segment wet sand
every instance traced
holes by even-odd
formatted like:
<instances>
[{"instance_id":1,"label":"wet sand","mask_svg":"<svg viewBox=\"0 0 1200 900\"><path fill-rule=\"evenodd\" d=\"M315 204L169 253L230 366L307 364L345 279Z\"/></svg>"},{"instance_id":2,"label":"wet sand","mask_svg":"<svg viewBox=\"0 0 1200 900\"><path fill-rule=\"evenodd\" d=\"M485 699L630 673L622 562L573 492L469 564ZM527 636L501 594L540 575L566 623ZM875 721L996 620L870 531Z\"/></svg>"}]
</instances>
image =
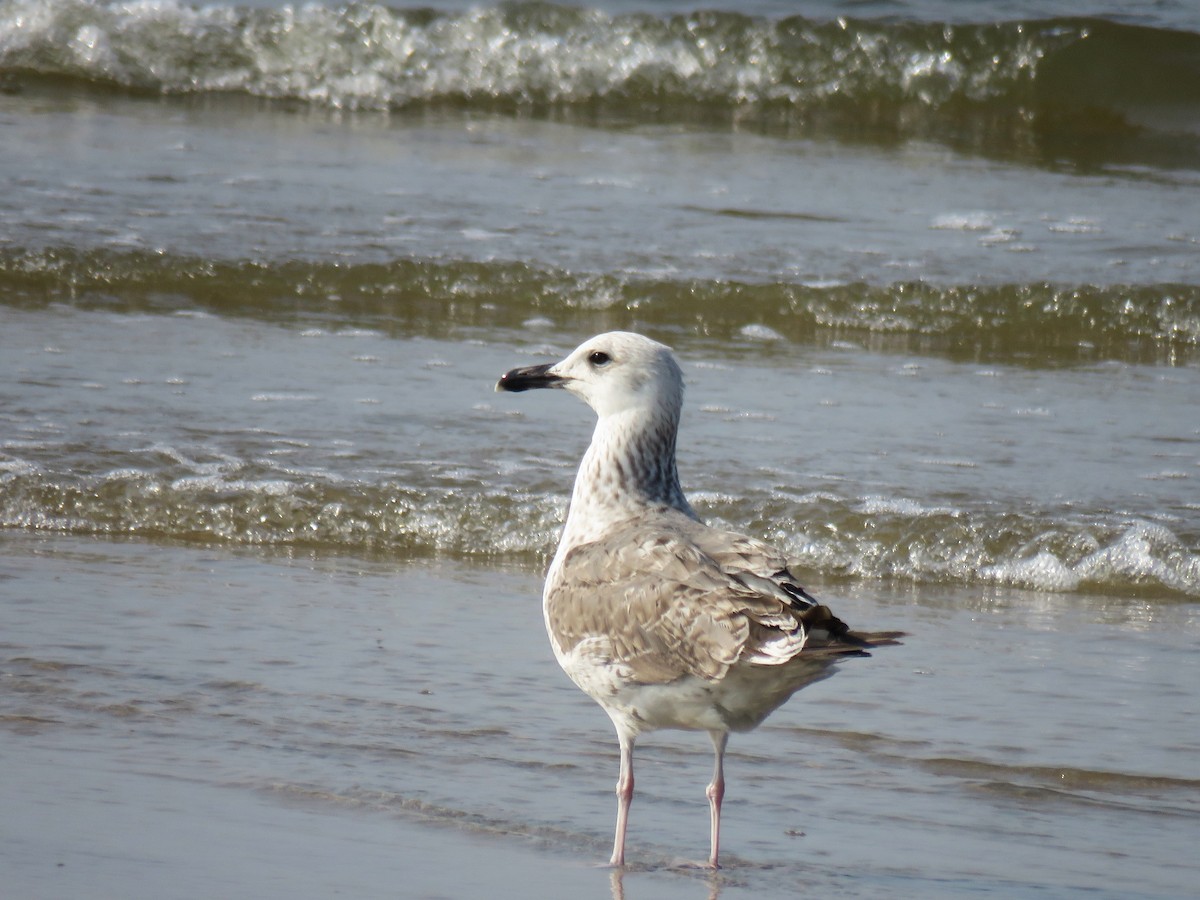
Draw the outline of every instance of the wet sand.
<instances>
[{"instance_id":1,"label":"wet sand","mask_svg":"<svg viewBox=\"0 0 1200 900\"><path fill-rule=\"evenodd\" d=\"M11 897L260 897L609 897L616 889L603 862L610 838L616 753L607 720L559 674L545 643L537 597L540 573L517 568L300 556L8 533L0 537L0 726L5 776L0 862ZM752 735L736 736L728 760L727 867L715 877L680 866L706 846L708 749L703 736L661 732L642 741L630 841L632 864L618 885L625 897L776 897L800 886L825 896L1187 896L1198 874L1192 850L1200 809L1194 708L1196 609L1191 603L1136 610L1126 601L1011 592L968 597L962 589L912 592L870 583L818 586L847 620L913 632L904 647L861 661L802 693Z\"/></svg>"},{"instance_id":2,"label":"wet sand","mask_svg":"<svg viewBox=\"0 0 1200 900\"><path fill-rule=\"evenodd\" d=\"M611 885L608 871L579 858L541 848L520 836L486 835L404 816L369 814L354 806L282 800L268 792L242 790L130 769L82 745L28 754L12 751L12 740L6 756L3 864L5 896L26 898L87 897L95 898L304 897L414 898L606 896ZM632 895L671 898L704 894L689 878L666 878L650 873L629 873L622 877Z\"/></svg>"},{"instance_id":3,"label":"wet sand","mask_svg":"<svg viewBox=\"0 0 1200 900\"><path fill-rule=\"evenodd\" d=\"M714 880L677 864L707 850L709 746L705 736L663 732L641 741L624 896L1193 898L1200 879L1200 556L1200 253L1195 104L1170 75L1198 62L1192 6L1126 2L1119 20L1077 19L1079 4L1002 4L964 25L964 5L918 0L858 7L855 22L821 2L810 41L775 0L654 23L538 4L407 13L354 3L282 12L283 0L195 9L184 0L112 5L16 0L0 26L0 182L0 567L0 895L20 897L608 896L617 748L607 719L554 665L539 610L540 579L593 418L570 398L497 398L494 379L513 365L549 361L600 330L634 329L675 346L689 383L679 455L684 487L700 514L781 545L813 591L856 627L908 630L910 639L807 690L728 751L724 870ZM719 53L695 71L694 40L770 51ZM427 71L403 55L425 40ZM497 96L487 73L514 74Z\"/></svg>"},{"instance_id":4,"label":"wet sand","mask_svg":"<svg viewBox=\"0 0 1200 900\"><path fill-rule=\"evenodd\" d=\"M4 764L4 801L0 821L0 860L5 896L26 898L373 897L446 897L609 896L610 872L594 864L590 852L567 852L534 833L510 832L469 815L470 796L461 814L389 794L287 780L288 767L271 759L301 753L328 755L328 748L283 746L280 727L260 721L262 747L249 747L225 721L237 718L236 704L214 710L215 728L188 728L180 722L207 702L198 691L258 691L251 682L208 682L207 673L229 666L253 669L254 661L204 657L214 645L188 637L221 628L214 644L246 651L235 635L271 623L244 619L281 612L277 599L290 594L292 612L329 599L328 588L311 590L319 562L292 563L136 544L0 536L0 592L6 625L0 638L0 732ZM695 897L694 880L643 872L624 875L643 896ZM131 678L182 687L182 695L146 687L117 695L107 683L119 669ZM284 588L276 599L249 596L247 581ZM148 632L135 621L158 621L156 647L138 643ZM359 622L351 630L379 633L378 622ZM310 583L307 597L296 591L295 576ZM419 574L407 584L427 588L430 582ZM276 657L264 664L286 670L288 662ZM249 652L271 655L269 640ZM394 584L402 596L407 580L401 575ZM164 625L175 613L187 620ZM74 676L77 692L64 683Z\"/></svg>"}]
</instances>

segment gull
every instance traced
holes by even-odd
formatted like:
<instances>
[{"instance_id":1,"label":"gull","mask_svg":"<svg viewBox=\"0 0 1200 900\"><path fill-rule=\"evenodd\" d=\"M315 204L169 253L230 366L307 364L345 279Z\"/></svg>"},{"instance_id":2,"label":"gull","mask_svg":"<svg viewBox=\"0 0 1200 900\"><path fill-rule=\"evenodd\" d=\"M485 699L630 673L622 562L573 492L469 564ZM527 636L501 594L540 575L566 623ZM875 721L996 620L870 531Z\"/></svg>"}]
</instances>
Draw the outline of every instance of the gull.
<instances>
[{"instance_id":1,"label":"gull","mask_svg":"<svg viewBox=\"0 0 1200 900\"><path fill-rule=\"evenodd\" d=\"M800 585L780 552L755 538L704 525L684 496L677 473L676 443L683 398L683 376L670 348L636 333L612 332L590 338L560 362L515 368L501 376L496 391L521 392L535 388L562 388L589 404L599 419L578 471L561 538L547 573L543 596L544 618L555 658L571 680L602 707L615 726L620 750L616 829L610 866L624 866L626 834L634 788L633 749L638 736L660 728L707 731L715 750L715 768L706 792L710 808L709 868L719 868L720 815L725 789L723 763L729 733L752 730L800 688L831 675L831 664L847 657L868 655L867 648L896 643L900 632L854 633Z\"/></svg>"}]
</instances>

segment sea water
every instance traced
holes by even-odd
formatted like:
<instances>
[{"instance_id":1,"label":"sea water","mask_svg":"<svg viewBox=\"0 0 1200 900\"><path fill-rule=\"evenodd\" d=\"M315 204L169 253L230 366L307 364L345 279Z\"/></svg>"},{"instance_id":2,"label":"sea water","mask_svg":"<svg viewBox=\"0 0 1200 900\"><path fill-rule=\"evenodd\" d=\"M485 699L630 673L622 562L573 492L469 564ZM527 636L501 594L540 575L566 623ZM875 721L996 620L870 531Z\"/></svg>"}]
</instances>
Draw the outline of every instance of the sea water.
<instances>
[{"instance_id":1,"label":"sea water","mask_svg":"<svg viewBox=\"0 0 1200 900\"><path fill-rule=\"evenodd\" d=\"M1194 886L1200 739L1195 700L1200 564L1200 99L1183 73L1200 58L1200 23L1186 5L1128 5L1125 13L1006 4L753 5L699 14L686 4L466 6L109 4L12 0L0 7L0 712L7 763L83 760L155 779L438 829L462 827L490 842L532 842L555 858L602 860L611 828L615 749L605 717L556 670L542 631L538 596L592 414L564 395L494 395L494 379L508 367L558 359L591 333L638 329L675 347L689 385L680 442L680 476L701 516L778 543L810 586L855 626L907 630L906 644L845 667L730 747L726 873L697 887L673 862L705 851L707 739L668 733L643 740L630 843L636 874L732 895L780 894L801 883L830 894L1186 896ZM155 793L104 793L77 763L78 781L29 778L14 809L87 810L98 796L135 820ZM25 814L3 824L28 842L10 858L35 884L55 853Z\"/></svg>"}]
</instances>

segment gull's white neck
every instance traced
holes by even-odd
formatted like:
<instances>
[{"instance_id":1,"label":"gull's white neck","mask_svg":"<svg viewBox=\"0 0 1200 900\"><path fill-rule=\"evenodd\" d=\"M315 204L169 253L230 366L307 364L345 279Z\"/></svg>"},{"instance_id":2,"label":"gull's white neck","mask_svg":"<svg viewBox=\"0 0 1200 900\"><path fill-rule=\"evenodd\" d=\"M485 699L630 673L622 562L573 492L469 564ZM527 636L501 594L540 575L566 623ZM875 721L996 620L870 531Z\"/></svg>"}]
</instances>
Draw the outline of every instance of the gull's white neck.
<instances>
[{"instance_id":1,"label":"gull's white neck","mask_svg":"<svg viewBox=\"0 0 1200 900\"><path fill-rule=\"evenodd\" d=\"M673 410L650 411L636 408L601 417L598 421L592 439L579 468L564 529L552 568L573 547L596 540L614 525L651 509L674 508L695 517L680 487L675 456L678 413Z\"/></svg>"}]
</instances>

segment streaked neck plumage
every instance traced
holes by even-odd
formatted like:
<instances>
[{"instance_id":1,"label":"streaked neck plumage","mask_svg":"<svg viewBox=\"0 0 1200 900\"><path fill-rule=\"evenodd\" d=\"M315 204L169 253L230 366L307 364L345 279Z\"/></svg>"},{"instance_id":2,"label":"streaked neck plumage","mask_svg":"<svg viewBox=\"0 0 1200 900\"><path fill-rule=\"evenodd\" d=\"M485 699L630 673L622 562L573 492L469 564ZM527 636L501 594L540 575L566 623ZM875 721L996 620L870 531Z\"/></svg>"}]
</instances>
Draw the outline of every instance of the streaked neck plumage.
<instances>
[{"instance_id":1,"label":"streaked neck plumage","mask_svg":"<svg viewBox=\"0 0 1200 900\"><path fill-rule=\"evenodd\" d=\"M614 525L651 509L675 508L694 518L695 514L685 498L678 479L675 456L679 409L673 404L649 410L638 407L601 417L598 421L590 445L583 458L577 475L567 518L555 562L573 547L596 540Z\"/></svg>"}]
</instances>

